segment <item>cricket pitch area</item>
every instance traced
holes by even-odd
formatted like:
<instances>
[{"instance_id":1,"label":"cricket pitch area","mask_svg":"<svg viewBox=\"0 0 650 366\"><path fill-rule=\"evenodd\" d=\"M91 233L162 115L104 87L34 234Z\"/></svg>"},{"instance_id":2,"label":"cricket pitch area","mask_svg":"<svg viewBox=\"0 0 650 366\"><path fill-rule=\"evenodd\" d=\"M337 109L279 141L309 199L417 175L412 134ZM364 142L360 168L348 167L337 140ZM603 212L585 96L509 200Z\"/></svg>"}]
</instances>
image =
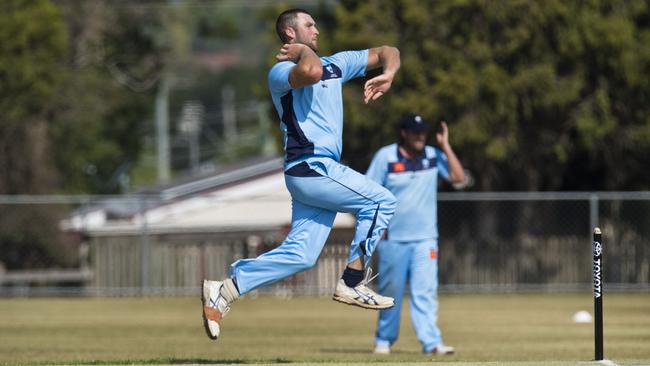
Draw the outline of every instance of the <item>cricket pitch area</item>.
<instances>
[{"instance_id":1,"label":"cricket pitch area","mask_svg":"<svg viewBox=\"0 0 650 366\"><path fill-rule=\"evenodd\" d=\"M486 294L440 295L440 325L445 343L456 347L456 355L431 357L423 354L412 327L407 304L403 307L400 338L387 356L373 355L372 350L377 313L337 303L328 298L296 297L285 299L269 297L245 298L237 302L222 323L222 334L218 341L210 341L202 329L200 297L100 298L35 298L0 299L0 365L156 365L219 364L366 365L419 365L430 362L441 366L500 365L650 365L650 294L606 294L604 298L604 354L607 361L594 363L594 323L574 323L571 318L577 311L586 310L593 314L593 299L591 293L569 294Z\"/></svg>"}]
</instances>

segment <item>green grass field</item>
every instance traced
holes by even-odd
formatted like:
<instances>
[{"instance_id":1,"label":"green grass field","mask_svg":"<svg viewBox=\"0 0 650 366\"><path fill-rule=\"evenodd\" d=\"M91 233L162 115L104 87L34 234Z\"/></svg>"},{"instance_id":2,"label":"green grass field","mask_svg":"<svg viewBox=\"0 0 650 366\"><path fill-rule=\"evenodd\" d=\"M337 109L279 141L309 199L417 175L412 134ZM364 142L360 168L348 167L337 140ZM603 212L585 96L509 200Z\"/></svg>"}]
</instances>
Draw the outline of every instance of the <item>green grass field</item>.
<instances>
[{"instance_id":1,"label":"green grass field","mask_svg":"<svg viewBox=\"0 0 650 366\"><path fill-rule=\"evenodd\" d=\"M440 324L446 343L457 347L455 356L433 357L422 355L406 309L403 314L401 335L390 356L376 356L371 353L377 313L340 304L325 298L298 297L290 299L262 297L256 299L246 298L237 303L223 323L222 337L215 343L204 335L200 313L201 306L199 298L78 298L0 299L0 364L266 364L293 363L297 365L331 363L340 364L413 364L433 361L440 365L598 365L587 361L593 359L593 324L575 324L570 320L577 310L593 310L592 294L487 295L441 295ZM650 364L650 294L607 294L604 300L605 357L620 365Z\"/></svg>"}]
</instances>

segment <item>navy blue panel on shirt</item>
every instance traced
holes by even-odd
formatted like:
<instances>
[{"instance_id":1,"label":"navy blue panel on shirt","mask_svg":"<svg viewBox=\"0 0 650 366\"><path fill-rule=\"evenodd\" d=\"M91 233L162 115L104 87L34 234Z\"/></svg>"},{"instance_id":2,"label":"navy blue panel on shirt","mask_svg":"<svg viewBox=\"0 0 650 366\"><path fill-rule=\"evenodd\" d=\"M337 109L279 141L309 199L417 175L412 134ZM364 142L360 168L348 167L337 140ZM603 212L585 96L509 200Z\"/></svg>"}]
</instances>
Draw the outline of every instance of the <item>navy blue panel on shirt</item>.
<instances>
[{"instance_id":1,"label":"navy blue panel on shirt","mask_svg":"<svg viewBox=\"0 0 650 366\"><path fill-rule=\"evenodd\" d=\"M417 156L415 160L408 159L403 156L399 149L399 145L397 145L397 149L396 153L398 160L398 162L388 163L388 173L394 173L411 172L430 169L437 167L437 160L435 156L431 158L426 158L424 150L421 155Z\"/></svg>"},{"instance_id":2,"label":"navy blue panel on shirt","mask_svg":"<svg viewBox=\"0 0 650 366\"><path fill-rule=\"evenodd\" d=\"M314 152L314 144L306 138L305 134L301 129L296 117L293 106L293 97L291 89L287 94L281 97L281 104L283 109L282 118L283 123L286 125L287 131L286 154L286 161L292 161L304 155L312 155Z\"/></svg>"},{"instance_id":3,"label":"navy blue panel on shirt","mask_svg":"<svg viewBox=\"0 0 650 366\"><path fill-rule=\"evenodd\" d=\"M400 157L400 161L396 162L388 163L388 173L394 173L411 172L429 169L435 168L437 165L437 161L436 157L430 158L424 158L420 157L414 161L410 160Z\"/></svg>"},{"instance_id":4,"label":"navy blue panel on shirt","mask_svg":"<svg viewBox=\"0 0 650 366\"><path fill-rule=\"evenodd\" d=\"M323 65L323 71L321 79L321 81L323 81L331 79L337 79L342 77L342 73L340 68L336 65L332 63L331 64Z\"/></svg>"},{"instance_id":5,"label":"navy blue panel on shirt","mask_svg":"<svg viewBox=\"0 0 650 366\"><path fill-rule=\"evenodd\" d=\"M323 176L316 171L310 168L307 162L304 161L285 171L286 175L298 177L320 177Z\"/></svg>"}]
</instances>

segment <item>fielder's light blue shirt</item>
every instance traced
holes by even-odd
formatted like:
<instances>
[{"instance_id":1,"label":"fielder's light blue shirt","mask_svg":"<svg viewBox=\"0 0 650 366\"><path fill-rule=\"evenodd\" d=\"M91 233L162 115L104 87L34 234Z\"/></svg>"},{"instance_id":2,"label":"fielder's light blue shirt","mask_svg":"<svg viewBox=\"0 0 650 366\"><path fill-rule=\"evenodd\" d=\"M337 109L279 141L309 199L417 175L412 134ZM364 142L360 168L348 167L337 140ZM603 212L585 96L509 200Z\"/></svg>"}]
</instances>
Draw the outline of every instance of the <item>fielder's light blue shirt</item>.
<instances>
[{"instance_id":1,"label":"fielder's light blue shirt","mask_svg":"<svg viewBox=\"0 0 650 366\"><path fill-rule=\"evenodd\" d=\"M388 240L401 241L411 241L438 238L437 215L437 179L439 175L448 180L449 170L448 158L440 149L430 146L426 146L422 155L413 160L406 159L399 151L398 144L392 144L379 149L374 157L366 174L370 178L390 190L397 199L397 207L388 228Z\"/></svg>"},{"instance_id":2,"label":"fielder's light blue shirt","mask_svg":"<svg viewBox=\"0 0 650 366\"><path fill-rule=\"evenodd\" d=\"M318 83L300 88L292 89L288 80L290 71L296 64L290 61L280 62L273 66L268 75L268 82L273 102L281 121L281 128L284 135L285 165L287 169L306 158L313 156L331 158L338 162L342 152L343 111L342 92L343 84L353 78L364 76L368 62L368 49L359 51L347 51L320 58L323 68L322 78Z\"/></svg>"}]
</instances>

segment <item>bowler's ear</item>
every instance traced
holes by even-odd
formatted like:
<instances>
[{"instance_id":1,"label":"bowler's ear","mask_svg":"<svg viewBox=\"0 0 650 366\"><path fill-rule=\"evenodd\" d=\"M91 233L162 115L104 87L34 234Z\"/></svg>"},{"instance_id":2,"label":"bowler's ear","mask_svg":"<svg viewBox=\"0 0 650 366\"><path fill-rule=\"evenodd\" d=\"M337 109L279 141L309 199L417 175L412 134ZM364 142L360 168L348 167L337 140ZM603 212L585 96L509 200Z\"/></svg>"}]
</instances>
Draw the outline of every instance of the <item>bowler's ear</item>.
<instances>
[{"instance_id":1,"label":"bowler's ear","mask_svg":"<svg viewBox=\"0 0 650 366\"><path fill-rule=\"evenodd\" d=\"M285 43L293 43L296 37L295 31L292 27L289 27L285 28L284 32L287 38L287 42Z\"/></svg>"}]
</instances>

